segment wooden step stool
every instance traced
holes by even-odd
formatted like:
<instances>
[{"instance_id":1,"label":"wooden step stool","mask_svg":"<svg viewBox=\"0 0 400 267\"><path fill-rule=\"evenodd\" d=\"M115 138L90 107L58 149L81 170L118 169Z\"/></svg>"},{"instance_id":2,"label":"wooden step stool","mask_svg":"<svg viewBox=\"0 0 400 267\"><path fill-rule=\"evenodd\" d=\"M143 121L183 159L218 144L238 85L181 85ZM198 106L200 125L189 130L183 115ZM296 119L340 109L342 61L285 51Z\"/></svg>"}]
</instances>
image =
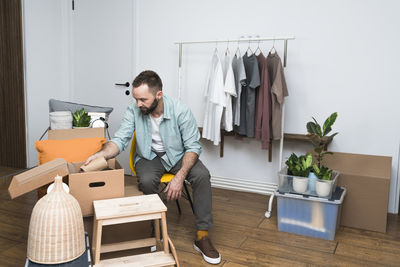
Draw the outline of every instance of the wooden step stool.
<instances>
[{"instance_id":1,"label":"wooden step stool","mask_svg":"<svg viewBox=\"0 0 400 267\"><path fill-rule=\"evenodd\" d=\"M167 230L166 215L167 208L156 193L151 195L145 195L121 198L94 201L94 215L93 236L92 251L95 266L164 266L179 265L174 246L168 236ZM155 238L149 238L124 242L101 245L102 226L142 221L154 220L155 230ZM159 220L161 220L163 243L163 251L111 259L103 260L100 263L100 253L155 246L157 242L161 245L160 236ZM169 245L171 247L172 255L169 251Z\"/></svg>"}]
</instances>

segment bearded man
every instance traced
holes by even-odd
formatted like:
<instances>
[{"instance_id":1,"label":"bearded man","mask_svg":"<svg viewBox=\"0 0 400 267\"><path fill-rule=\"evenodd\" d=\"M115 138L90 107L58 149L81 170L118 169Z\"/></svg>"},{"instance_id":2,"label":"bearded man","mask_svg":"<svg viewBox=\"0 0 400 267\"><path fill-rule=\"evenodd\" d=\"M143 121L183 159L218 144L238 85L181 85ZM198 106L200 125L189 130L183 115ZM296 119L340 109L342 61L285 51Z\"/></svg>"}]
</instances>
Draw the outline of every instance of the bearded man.
<instances>
[{"instance_id":1,"label":"bearded man","mask_svg":"<svg viewBox=\"0 0 400 267\"><path fill-rule=\"evenodd\" d=\"M212 197L209 171L198 158L201 152L200 135L196 121L190 109L182 102L164 95L162 89L162 82L158 74L153 71L143 71L134 80L132 84L132 94L135 102L127 108L120 127L111 140L104 145L101 151L88 158L86 164L98 157L104 157L108 159L115 157L128 146L134 132L136 132L136 141L137 147L134 161L140 189L144 194L157 194L161 176L166 172L174 174L174 178L170 181L164 191L168 201L180 199L184 180L186 179L192 186L195 221L197 231L194 243L194 247L208 263L217 264L221 262L221 256L212 244L207 231L213 227L212 210Z\"/></svg>"}]
</instances>

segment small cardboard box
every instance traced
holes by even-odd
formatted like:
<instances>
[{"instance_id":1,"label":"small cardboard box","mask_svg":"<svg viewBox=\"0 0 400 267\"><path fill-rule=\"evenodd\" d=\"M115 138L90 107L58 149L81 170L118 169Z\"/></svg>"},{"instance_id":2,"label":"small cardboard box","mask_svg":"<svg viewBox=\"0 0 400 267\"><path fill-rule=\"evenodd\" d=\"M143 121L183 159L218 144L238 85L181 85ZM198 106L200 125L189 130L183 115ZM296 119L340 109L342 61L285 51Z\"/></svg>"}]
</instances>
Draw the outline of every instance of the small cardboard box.
<instances>
[{"instance_id":1,"label":"small cardboard box","mask_svg":"<svg viewBox=\"0 0 400 267\"><path fill-rule=\"evenodd\" d=\"M97 172L79 173L79 167L84 163L68 163L63 159L56 159L13 177L12 181L9 187L9 193L12 199L49 183L53 183L55 175L68 176L69 180L70 194L74 196L78 201L81 207L83 216L88 216L93 214L93 200L97 200L121 197L124 197L124 171L116 159L112 159L108 160L108 165L110 169Z\"/></svg>"},{"instance_id":2,"label":"small cardboard box","mask_svg":"<svg viewBox=\"0 0 400 267\"><path fill-rule=\"evenodd\" d=\"M386 233L388 203L392 161L392 157L343 153L336 152L332 155L326 155L324 158L324 165L341 173L337 185L347 188L347 195L344 201L342 213L341 224L345 226Z\"/></svg>"}]
</instances>

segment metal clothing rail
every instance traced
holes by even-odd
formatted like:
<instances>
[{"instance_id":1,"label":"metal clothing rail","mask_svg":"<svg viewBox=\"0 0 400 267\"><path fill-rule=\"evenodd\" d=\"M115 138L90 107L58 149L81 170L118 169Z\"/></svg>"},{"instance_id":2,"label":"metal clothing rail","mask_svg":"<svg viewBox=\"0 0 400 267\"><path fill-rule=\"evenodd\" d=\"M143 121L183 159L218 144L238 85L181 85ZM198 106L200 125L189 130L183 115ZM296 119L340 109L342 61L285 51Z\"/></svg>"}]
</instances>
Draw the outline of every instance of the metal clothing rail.
<instances>
[{"instance_id":1,"label":"metal clothing rail","mask_svg":"<svg viewBox=\"0 0 400 267\"><path fill-rule=\"evenodd\" d=\"M246 42L250 43L266 41L275 41L284 40L284 59L283 66L285 69L287 62L287 54L288 40L295 40L294 36L276 36L272 37L254 37L234 39L218 40L212 40L190 41L180 41L173 43L179 45L178 75L178 98L181 99L182 77L182 57L183 45L196 44L204 44L233 43L241 43ZM285 102L284 100L281 109L281 134L279 156L279 172L282 168L283 152L284 128L285 106ZM271 189L268 189L267 194L270 194L268 209L265 213L265 217L270 218L272 209L272 205L274 197L275 192L278 186L279 185L271 183Z\"/></svg>"},{"instance_id":2,"label":"metal clothing rail","mask_svg":"<svg viewBox=\"0 0 400 267\"><path fill-rule=\"evenodd\" d=\"M287 61L287 54L288 40L293 40L296 38L293 36L279 36L275 37L266 37L242 38L236 39L216 40L212 40L190 41L180 41L173 43L179 45L179 50L178 73L178 97L180 100L181 96L181 84L182 72L181 74L182 66L182 57L183 45L194 44L207 44L228 43L233 42L242 43L247 42L250 44L251 42L274 41L278 41L283 40L284 42L284 59L283 66L286 67Z\"/></svg>"}]
</instances>

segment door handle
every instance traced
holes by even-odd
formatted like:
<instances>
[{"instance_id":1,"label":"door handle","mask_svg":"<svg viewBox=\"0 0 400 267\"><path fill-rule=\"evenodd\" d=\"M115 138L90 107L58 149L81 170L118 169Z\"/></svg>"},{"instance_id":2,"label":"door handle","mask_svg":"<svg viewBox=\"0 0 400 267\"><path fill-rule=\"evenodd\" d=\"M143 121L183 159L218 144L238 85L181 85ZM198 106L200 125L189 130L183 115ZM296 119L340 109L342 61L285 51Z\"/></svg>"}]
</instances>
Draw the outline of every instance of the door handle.
<instances>
[{"instance_id":1,"label":"door handle","mask_svg":"<svg viewBox=\"0 0 400 267\"><path fill-rule=\"evenodd\" d=\"M114 84L118 86L122 86L129 87L130 85L130 83L128 82L121 84L119 83Z\"/></svg>"}]
</instances>

